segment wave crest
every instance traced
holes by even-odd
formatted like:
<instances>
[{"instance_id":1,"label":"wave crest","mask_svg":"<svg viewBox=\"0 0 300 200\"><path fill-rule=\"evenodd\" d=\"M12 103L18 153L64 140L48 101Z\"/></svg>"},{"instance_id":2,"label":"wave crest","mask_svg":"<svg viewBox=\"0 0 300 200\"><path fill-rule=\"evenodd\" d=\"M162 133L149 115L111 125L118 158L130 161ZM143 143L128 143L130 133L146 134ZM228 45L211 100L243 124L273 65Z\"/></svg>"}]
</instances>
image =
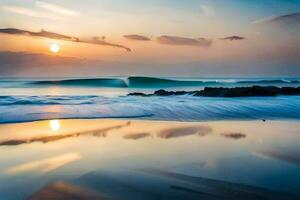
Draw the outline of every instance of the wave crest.
<instances>
[{"instance_id":1,"label":"wave crest","mask_svg":"<svg viewBox=\"0 0 300 200\"><path fill-rule=\"evenodd\" d=\"M209 86L219 86L226 85L230 86L235 84L246 85L253 84L259 85L286 84L299 84L300 80L273 79L275 80L256 80L258 79L250 80L228 79L211 79L199 80L195 79L193 80L173 78L144 77L140 76L132 76L127 78L98 78L76 79L69 79L33 81L29 84L40 85L47 85L70 86L74 86L97 87L120 88L158 88L181 87L191 87L202 86L200 87Z\"/></svg>"}]
</instances>

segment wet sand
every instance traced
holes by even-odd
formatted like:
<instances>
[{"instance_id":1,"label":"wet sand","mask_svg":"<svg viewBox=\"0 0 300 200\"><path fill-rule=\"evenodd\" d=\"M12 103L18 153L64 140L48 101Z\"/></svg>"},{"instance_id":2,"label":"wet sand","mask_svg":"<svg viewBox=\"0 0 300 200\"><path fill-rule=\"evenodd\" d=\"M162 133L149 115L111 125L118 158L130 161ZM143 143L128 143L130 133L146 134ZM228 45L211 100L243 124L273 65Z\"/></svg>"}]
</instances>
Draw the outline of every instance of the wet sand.
<instances>
[{"instance_id":1,"label":"wet sand","mask_svg":"<svg viewBox=\"0 0 300 200\"><path fill-rule=\"evenodd\" d=\"M208 122L175 122L128 120L56 120L0 125L0 199L12 200L19 199L146 199L208 199L299 199L300 193L300 153L299 149L300 141L300 123L296 121L230 121Z\"/></svg>"}]
</instances>

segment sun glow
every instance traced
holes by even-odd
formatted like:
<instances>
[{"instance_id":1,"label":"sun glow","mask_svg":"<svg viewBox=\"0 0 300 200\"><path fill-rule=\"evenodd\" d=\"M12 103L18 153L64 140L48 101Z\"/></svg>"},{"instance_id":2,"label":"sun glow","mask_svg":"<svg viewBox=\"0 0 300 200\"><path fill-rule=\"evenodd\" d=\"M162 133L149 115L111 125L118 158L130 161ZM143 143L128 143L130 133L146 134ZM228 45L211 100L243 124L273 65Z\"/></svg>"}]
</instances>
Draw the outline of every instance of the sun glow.
<instances>
[{"instance_id":1,"label":"sun glow","mask_svg":"<svg viewBox=\"0 0 300 200\"><path fill-rule=\"evenodd\" d=\"M51 44L49 48L50 51L54 53L56 53L60 51L60 46L57 44Z\"/></svg>"},{"instance_id":2,"label":"sun glow","mask_svg":"<svg viewBox=\"0 0 300 200\"><path fill-rule=\"evenodd\" d=\"M52 131L56 132L60 130L60 121L58 120L50 120L49 124L50 122L50 127L52 130Z\"/></svg>"}]
</instances>

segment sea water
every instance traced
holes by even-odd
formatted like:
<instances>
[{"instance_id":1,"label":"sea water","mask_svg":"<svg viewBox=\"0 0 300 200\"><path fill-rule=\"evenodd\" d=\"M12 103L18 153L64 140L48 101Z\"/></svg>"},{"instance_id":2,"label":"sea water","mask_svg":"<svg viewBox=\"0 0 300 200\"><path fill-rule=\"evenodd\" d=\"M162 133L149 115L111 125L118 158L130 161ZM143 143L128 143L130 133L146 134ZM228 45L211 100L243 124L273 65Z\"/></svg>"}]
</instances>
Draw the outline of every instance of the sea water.
<instances>
[{"instance_id":1,"label":"sea water","mask_svg":"<svg viewBox=\"0 0 300 200\"><path fill-rule=\"evenodd\" d=\"M187 95L162 97L152 96L146 97L128 96L127 94L131 92L138 92L151 93L156 90L163 89L175 91L180 90L188 91L195 90L200 90L206 87L235 87L261 85L259 86L296 87L300 87L300 78L294 78L180 78L127 77L107 77L103 78L43 78L25 79L19 78L15 79L11 78L0 79L0 123L22 122L27 121L60 118L139 118L157 120L190 121L209 120L215 120L258 119L262 120L275 119L300 119L300 96L253 97L234 98L198 97Z\"/></svg>"}]
</instances>

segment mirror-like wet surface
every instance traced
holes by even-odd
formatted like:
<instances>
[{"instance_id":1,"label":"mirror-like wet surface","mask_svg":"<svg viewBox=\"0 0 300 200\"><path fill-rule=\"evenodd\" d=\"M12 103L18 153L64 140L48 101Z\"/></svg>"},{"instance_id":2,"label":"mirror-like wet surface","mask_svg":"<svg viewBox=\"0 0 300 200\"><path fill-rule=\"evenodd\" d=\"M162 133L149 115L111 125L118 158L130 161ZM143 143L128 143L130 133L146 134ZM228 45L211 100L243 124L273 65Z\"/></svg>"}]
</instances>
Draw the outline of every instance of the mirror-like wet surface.
<instances>
[{"instance_id":1,"label":"mirror-like wet surface","mask_svg":"<svg viewBox=\"0 0 300 200\"><path fill-rule=\"evenodd\" d=\"M175 122L120 120L102 120L55 120L13 124L0 124L0 199L10 200L29 199L201 199L299 199L300 193L300 121L265 121Z\"/></svg>"}]
</instances>

